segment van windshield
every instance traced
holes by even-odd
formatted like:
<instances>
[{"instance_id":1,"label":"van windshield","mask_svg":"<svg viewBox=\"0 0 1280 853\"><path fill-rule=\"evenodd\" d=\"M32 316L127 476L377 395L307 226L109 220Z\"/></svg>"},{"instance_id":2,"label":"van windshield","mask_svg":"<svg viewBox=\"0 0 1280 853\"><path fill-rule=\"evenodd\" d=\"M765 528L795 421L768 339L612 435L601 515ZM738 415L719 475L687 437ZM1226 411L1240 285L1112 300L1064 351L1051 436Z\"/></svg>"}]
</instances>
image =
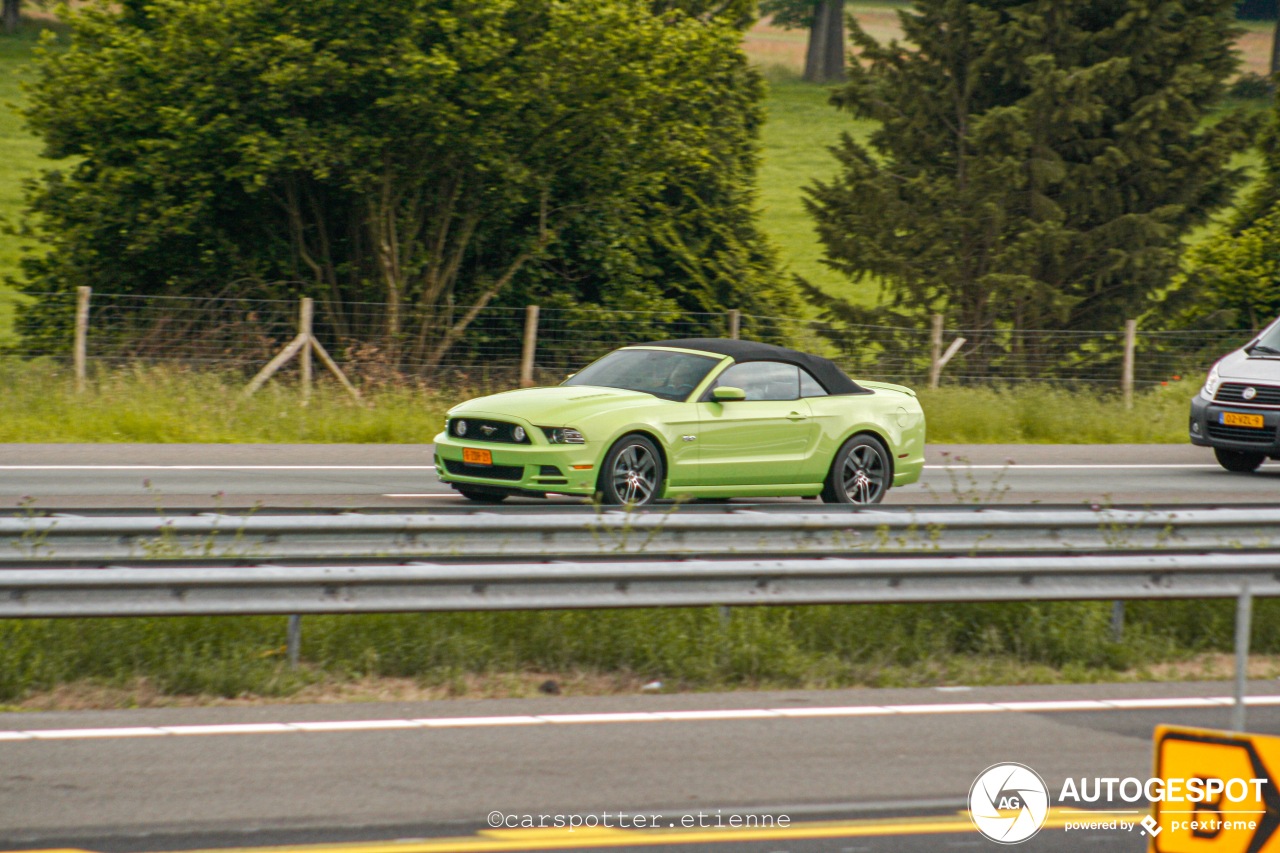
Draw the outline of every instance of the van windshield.
<instances>
[{"instance_id":1,"label":"van windshield","mask_svg":"<svg viewBox=\"0 0 1280 853\"><path fill-rule=\"evenodd\" d=\"M1276 324L1263 334L1255 344L1247 349L1248 355L1267 356L1280 356L1280 324Z\"/></svg>"}]
</instances>

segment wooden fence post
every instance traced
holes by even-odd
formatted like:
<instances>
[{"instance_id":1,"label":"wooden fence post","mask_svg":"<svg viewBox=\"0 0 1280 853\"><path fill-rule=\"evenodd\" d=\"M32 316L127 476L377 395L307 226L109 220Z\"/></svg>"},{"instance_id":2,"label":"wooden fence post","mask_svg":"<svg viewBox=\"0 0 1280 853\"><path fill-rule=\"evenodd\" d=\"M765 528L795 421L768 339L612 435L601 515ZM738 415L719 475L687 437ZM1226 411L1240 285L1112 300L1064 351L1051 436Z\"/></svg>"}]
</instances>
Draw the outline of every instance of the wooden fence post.
<instances>
[{"instance_id":1,"label":"wooden fence post","mask_svg":"<svg viewBox=\"0 0 1280 853\"><path fill-rule=\"evenodd\" d=\"M299 331L299 337L305 337L308 343L302 347L299 353L302 388L302 400L304 405L309 404L313 376L312 361L312 347L309 343L314 340L313 331L314 304L312 298L304 297L301 301Z\"/></svg>"},{"instance_id":2,"label":"wooden fence post","mask_svg":"<svg viewBox=\"0 0 1280 853\"><path fill-rule=\"evenodd\" d=\"M1133 408L1135 352L1136 342L1136 320L1126 320L1125 325L1125 331L1122 376L1122 391L1125 409Z\"/></svg>"},{"instance_id":3,"label":"wooden fence post","mask_svg":"<svg viewBox=\"0 0 1280 853\"><path fill-rule=\"evenodd\" d=\"M741 317L739 309L729 309L728 314L729 338L735 340L740 339L740 323Z\"/></svg>"},{"instance_id":4,"label":"wooden fence post","mask_svg":"<svg viewBox=\"0 0 1280 853\"><path fill-rule=\"evenodd\" d=\"M87 338L90 303L92 288L85 286L77 287L77 304L75 316L73 359L76 393L84 393L86 384Z\"/></svg>"},{"instance_id":5,"label":"wooden fence post","mask_svg":"<svg viewBox=\"0 0 1280 853\"><path fill-rule=\"evenodd\" d=\"M295 356L299 356L303 383L303 404L309 401L312 377L312 353L318 356L324 366L328 368L357 403L361 400L359 393L325 349L315 337L313 331L314 300L305 296L301 301L299 331L298 335L253 378L242 394L244 398L250 397L284 365Z\"/></svg>"},{"instance_id":6,"label":"wooden fence post","mask_svg":"<svg viewBox=\"0 0 1280 853\"><path fill-rule=\"evenodd\" d=\"M928 384L930 389L937 389L940 380L943 330L943 315L935 313L932 317L930 359L930 370Z\"/></svg>"},{"instance_id":7,"label":"wooden fence post","mask_svg":"<svg viewBox=\"0 0 1280 853\"><path fill-rule=\"evenodd\" d=\"M538 330L539 306L535 305L527 305L521 362L520 381L521 387L531 387L535 385L533 374L535 360Z\"/></svg>"}]
</instances>

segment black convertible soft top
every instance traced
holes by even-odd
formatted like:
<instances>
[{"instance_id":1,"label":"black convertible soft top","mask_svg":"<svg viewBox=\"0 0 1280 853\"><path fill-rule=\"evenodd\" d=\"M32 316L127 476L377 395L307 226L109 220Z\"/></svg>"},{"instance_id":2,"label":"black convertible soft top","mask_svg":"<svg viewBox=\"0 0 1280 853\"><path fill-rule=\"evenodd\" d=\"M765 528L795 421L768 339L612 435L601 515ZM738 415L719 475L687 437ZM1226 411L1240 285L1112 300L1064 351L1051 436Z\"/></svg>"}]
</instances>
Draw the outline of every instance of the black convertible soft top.
<instances>
[{"instance_id":1,"label":"black convertible soft top","mask_svg":"<svg viewBox=\"0 0 1280 853\"><path fill-rule=\"evenodd\" d=\"M874 393L854 383L834 362L828 359L774 345L742 340L707 338L694 338L661 341L642 344L636 346L677 348L703 351L731 357L738 363L757 361L774 361L796 365L805 369L819 382L830 395L859 394Z\"/></svg>"}]
</instances>

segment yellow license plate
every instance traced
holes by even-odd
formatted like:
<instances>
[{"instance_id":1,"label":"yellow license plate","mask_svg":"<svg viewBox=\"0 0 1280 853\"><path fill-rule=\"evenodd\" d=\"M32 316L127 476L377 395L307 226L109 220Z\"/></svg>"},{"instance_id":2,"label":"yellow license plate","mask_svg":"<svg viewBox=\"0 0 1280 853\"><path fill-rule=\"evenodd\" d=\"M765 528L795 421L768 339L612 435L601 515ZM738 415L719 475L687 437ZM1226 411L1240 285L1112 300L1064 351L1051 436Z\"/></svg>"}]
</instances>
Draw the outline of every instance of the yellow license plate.
<instances>
[{"instance_id":1,"label":"yellow license plate","mask_svg":"<svg viewBox=\"0 0 1280 853\"><path fill-rule=\"evenodd\" d=\"M486 449L479 449L463 448L463 461L466 463L480 465L493 465L491 451Z\"/></svg>"},{"instance_id":2,"label":"yellow license plate","mask_svg":"<svg viewBox=\"0 0 1280 853\"><path fill-rule=\"evenodd\" d=\"M1231 412L1223 412L1221 415L1221 423L1228 426L1233 426L1255 428L1264 428L1264 419L1262 415L1237 413Z\"/></svg>"}]
</instances>

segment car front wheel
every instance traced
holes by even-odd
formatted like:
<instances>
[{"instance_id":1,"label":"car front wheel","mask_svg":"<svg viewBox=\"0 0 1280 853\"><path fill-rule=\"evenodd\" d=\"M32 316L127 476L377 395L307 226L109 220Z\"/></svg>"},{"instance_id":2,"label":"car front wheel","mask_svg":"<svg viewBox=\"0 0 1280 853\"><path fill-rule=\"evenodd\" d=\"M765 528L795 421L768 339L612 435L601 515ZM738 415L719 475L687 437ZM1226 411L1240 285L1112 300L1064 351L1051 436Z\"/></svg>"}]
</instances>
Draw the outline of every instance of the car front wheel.
<instances>
[{"instance_id":1,"label":"car front wheel","mask_svg":"<svg viewBox=\"0 0 1280 853\"><path fill-rule=\"evenodd\" d=\"M882 500L890 485L891 471L888 452L879 440L870 435L860 435L849 438L836 454L822 492L824 503L875 504Z\"/></svg>"},{"instance_id":2,"label":"car front wheel","mask_svg":"<svg viewBox=\"0 0 1280 853\"><path fill-rule=\"evenodd\" d=\"M660 452L652 441L640 435L629 435L619 440L606 455L601 471L598 489L600 502L609 505L623 505L640 506L650 503L660 494L664 477L664 467Z\"/></svg>"},{"instance_id":3,"label":"car front wheel","mask_svg":"<svg viewBox=\"0 0 1280 853\"><path fill-rule=\"evenodd\" d=\"M1265 454L1216 448L1214 452L1218 462L1225 470L1242 473L1250 473L1254 471L1261 465L1265 458Z\"/></svg>"}]
</instances>

